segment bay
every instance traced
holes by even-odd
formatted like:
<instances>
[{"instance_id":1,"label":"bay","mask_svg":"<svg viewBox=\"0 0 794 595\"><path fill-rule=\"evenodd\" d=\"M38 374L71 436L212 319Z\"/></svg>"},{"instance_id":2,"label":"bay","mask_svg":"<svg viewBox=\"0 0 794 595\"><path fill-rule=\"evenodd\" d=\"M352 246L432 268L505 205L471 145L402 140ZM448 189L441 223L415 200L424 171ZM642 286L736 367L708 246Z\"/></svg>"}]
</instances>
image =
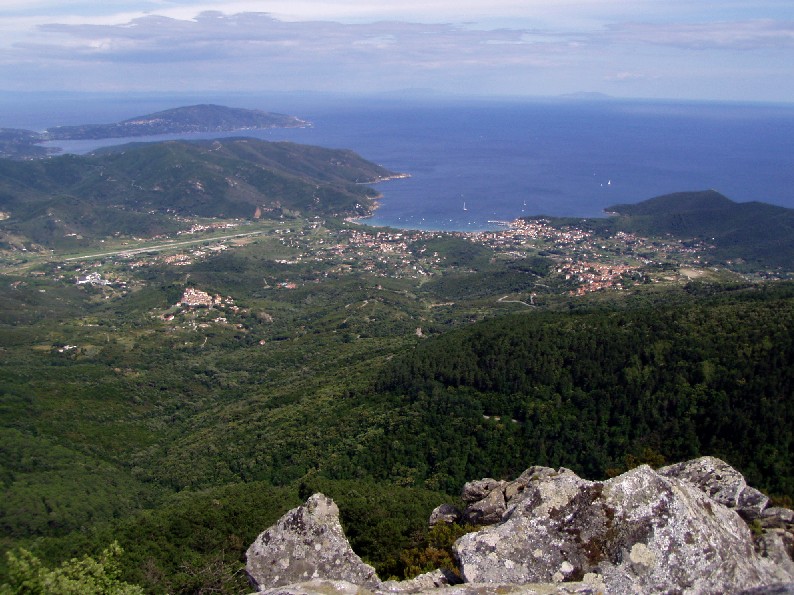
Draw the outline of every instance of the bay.
<instances>
[{"instance_id":1,"label":"bay","mask_svg":"<svg viewBox=\"0 0 794 595\"><path fill-rule=\"evenodd\" d=\"M354 150L366 158L412 177L377 184L383 196L373 217L365 221L374 225L419 229L474 231L498 227L498 222L530 215L597 217L613 204L638 202L665 193L713 188L738 202L759 201L794 208L794 106L654 101L562 101L505 101L430 99L405 101L382 99L289 103L244 106L291 113L314 123L311 128L246 131L244 135ZM83 153L101 146L142 139L109 139L105 141L58 142L66 151ZM147 141L179 138L173 135L146 138ZM188 138L219 137L214 135L192 135Z\"/></svg>"}]
</instances>

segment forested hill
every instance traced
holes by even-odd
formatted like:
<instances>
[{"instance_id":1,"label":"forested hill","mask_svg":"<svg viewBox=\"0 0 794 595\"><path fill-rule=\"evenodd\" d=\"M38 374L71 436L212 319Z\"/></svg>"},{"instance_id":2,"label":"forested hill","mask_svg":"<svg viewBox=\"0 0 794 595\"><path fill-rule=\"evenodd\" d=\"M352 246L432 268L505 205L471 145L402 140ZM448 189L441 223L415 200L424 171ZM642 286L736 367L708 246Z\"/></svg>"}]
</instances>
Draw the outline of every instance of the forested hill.
<instances>
[{"instance_id":1,"label":"forested hill","mask_svg":"<svg viewBox=\"0 0 794 595\"><path fill-rule=\"evenodd\" d=\"M627 311L568 314L536 312L500 318L447 334L420 345L405 357L395 358L381 375L375 393L385 395L402 420L391 427L388 441L367 446L358 464L363 468L390 468L398 463L412 467L416 476L430 478L433 484L450 490L468 476L508 476L529 461L554 467L562 465L599 477L609 473L627 455L652 462L673 461L703 454L723 456L772 493L794 493L794 400L794 296L791 285L770 292L755 290L734 297L688 304L679 303Z\"/></svg>"},{"instance_id":2,"label":"forested hill","mask_svg":"<svg viewBox=\"0 0 794 595\"><path fill-rule=\"evenodd\" d=\"M23 161L0 160L0 210L6 217L0 224L0 232L11 233L49 248L55 248L79 234L88 241L112 234L154 235L174 228L173 215L213 217L269 217L291 212L325 215L363 215L370 211L377 191L360 183L377 181L395 174L349 151L328 149L282 142L272 143L254 139L236 139L168 142L126 145L84 156L65 155L45 160Z\"/></svg>"},{"instance_id":3,"label":"forested hill","mask_svg":"<svg viewBox=\"0 0 794 595\"><path fill-rule=\"evenodd\" d=\"M42 133L22 129L0 128L0 158L20 158L43 157L56 151L53 149L49 149L39 145L46 139Z\"/></svg>"},{"instance_id":4,"label":"forested hill","mask_svg":"<svg viewBox=\"0 0 794 595\"><path fill-rule=\"evenodd\" d=\"M773 267L789 267L794 260L794 209L757 202L737 203L713 190L694 192L682 192L656 197L637 204L622 204L609 207L606 211L615 216L607 222L620 230L658 236L669 234L682 239L702 239L715 246L713 254L721 259L740 259Z\"/></svg>"},{"instance_id":5,"label":"forested hill","mask_svg":"<svg viewBox=\"0 0 794 595\"><path fill-rule=\"evenodd\" d=\"M111 124L89 124L74 126L61 126L50 128L46 131L46 137L51 140L71 140L134 137L178 133L214 132L286 127L302 127L309 123L294 116L256 110L237 108L208 104L203 104L176 108L137 117Z\"/></svg>"}]
</instances>

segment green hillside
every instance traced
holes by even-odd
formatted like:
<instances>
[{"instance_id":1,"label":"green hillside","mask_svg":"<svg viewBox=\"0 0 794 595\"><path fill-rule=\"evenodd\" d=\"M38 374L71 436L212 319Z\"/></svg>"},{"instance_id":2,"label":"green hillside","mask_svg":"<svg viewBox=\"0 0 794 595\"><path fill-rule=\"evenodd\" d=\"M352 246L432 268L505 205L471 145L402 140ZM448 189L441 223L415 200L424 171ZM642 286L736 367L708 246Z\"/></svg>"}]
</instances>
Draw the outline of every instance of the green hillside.
<instances>
[{"instance_id":1,"label":"green hillside","mask_svg":"<svg viewBox=\"0 0 794 595\"><path fill-rule=\"evenodd\" d=\"M44 136L40 133L28 130L5 128L0 128L0 158L10 158L14 159L19 158L44 157L53 151L37 145L45 140Z\"/></svg>"},{"instance_id":2,"label":"green hillside","mask_svg":"<svg viewBox=\"0 0 794 595\"><path fill-rule=\"evenodd\" d=\"M27 544L48 561L101 550L116 538L127 553L124 578L157 593L217 588L226 593L245 592L239 561L250 539L309 491L322 490L350 507L343 520L358 552L385 574L400 573L399 552L414 545L433 504L451 500L466 480L486 476L511 477L531 464L565 465L591 477L603 476L640 461L674 460L700 453L722 456L762 488L780 496L792 495L792 376L794 297L791 284L729 287L694 285L581 301L545 294L545 309L503 305L487 288L502 267L487 250L437 238L418 244L447 258L452 284L341 271L331 262L280 262L297 254L277 237L264 236L252 244L182 267L153 266L135 271L125 290L75 285L71 278L8 277L0 287L4 316L0 325L3 449L1 516L4 548ZM174 306L188 286L235 298L233 305L179 309ZM536 292L550 283L539 266L532 269ZM339 236L312 229L319 239L339 243ZM278 289L276 279L296 280L295 289Z\"/></svg>"},{"instance_id":3,"label":"green hillside","mask_svg":"<svg viewBox=\"0 0 794 595\"><path fill-rule=\"evenodd\" d=\"M101 238L116 235L156 235L179 228L175 216L191 216L237 218L278 217L297 213L340 216L363 215L371 209L376 192L361 182L373 182L391 176L392 172L366 161L352 152L240 138L218 141L174 142L129 145L84 156L69 155L34 161L0 160L0 210L8 217L0 223L0 233L11 234L48 248L95 243Z\"/></svg>"},{"instance_id":4,"label":"green hillside","mask_svg":"<svg viewBox=\"0 0 794 595\"><path fill-rule=\"evenodd\" d=\"M392 425L389 442L368 445L358 464L376 469L375 460L414 461L415 473L451 491L465 479L491 473L508 478L518 473L527 459L549 466L568 466L590 477L603 477L629 454L638 460L652 453L660 460L680 460L707 453L728 459L742 469L750 482L778 493L794 493L794 404L791 399L794 381L794 293L754 291L699 303L678 303L626 311L595 311L573 314L541 313L504 317L444 335L391 362L380 374L375 392L387 400L401 421Z\"/></svg>"},{"instance_id":5,"label":"green hillside","mask_svg":"<svg viewBox=\"0 0 794 595\"><path fill-rule=\"evenodd\" d=\"M718 258L747 261L754 265L789 268L794 260L794 210L759 202L735 203L714 190L698 192L683 192L661 196L635 204L623 204L610 207L606 211L616 216L607 222L621 230L656 236L668 234L685 239L702 239L714 246L713 254Z\"/></svg>"}]
</instances>

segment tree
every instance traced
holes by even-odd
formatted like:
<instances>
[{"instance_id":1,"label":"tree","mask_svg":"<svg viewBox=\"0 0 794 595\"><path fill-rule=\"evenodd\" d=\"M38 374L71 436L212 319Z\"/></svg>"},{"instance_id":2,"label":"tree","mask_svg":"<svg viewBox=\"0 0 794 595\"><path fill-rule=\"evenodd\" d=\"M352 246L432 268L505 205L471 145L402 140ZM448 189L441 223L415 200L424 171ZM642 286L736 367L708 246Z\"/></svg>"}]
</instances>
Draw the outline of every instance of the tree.
<instances>
[{"instance_id":1,"label":"tree","mask_svg":"<svg viewBox=\"0 0 794 595\"><path fill-rule=\"evenodd\" d=\"M143 589L139 586L121 581L119 559L124 551L115 540L95 559L87 555L80 559L74 558L63 563L56 569L47 569L38 558L28 550L22 548L15 552L7 552L9 582L0 586L0 595L144 595Z\"/></svg>"}]
</instances>

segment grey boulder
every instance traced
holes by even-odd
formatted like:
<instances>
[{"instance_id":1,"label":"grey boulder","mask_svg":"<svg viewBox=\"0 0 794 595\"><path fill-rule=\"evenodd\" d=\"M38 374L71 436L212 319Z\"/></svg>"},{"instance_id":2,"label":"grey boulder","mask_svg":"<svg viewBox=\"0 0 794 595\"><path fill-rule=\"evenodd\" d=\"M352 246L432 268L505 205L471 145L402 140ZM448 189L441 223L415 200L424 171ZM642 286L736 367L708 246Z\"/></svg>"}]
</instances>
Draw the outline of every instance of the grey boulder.
<instances>
[{"instance_id":1,"label":"grey boulder","mask_svg":"<svg viewBox=\"0 0 794 595\"><path fill-rule=\"evenodd\" d=\"M510 500L503 522L463 536L454 545L464 582L514 584L580 581L597 585L612 593L703 592L734 592L777 582L781 580L754 551L751 534L745 522L733 511L717 503L689 483L661 475L647 466L641 466L616 478L602 482L587 482L568 470L536 470L524 489Z\"/></svg>"},{"instance_id":2,"label":"grey boulder","mask_svg":"<svg viewBox=\"0 0 794 595\"><path fill-rule=\"evenodd\" d=\"M684 481L696 487L716 501L723 505L736 510L743 518L751 520L759 517L768 505L769 499L758 490L747 485L743 476L735 469L723 461L714 457L706 456L661 468L657 472L664 476Z\"/></svg>"},{"instance_id":3,"label":"grey boulder","mask_svg":"<svg viewBox=\"0 0 794 595\"><path fill-rule=\"evenodd\" d=\"M380 582L373 567L366 564L352 550L340 524L338 506L329 498L319 493L310 497L305 504L289 511L274 525L259 535L246 552L246 571L253 585L261 591L271 588L314 580L341 581L373 589L379 586Z\"/></svg>"}]
</instances>

